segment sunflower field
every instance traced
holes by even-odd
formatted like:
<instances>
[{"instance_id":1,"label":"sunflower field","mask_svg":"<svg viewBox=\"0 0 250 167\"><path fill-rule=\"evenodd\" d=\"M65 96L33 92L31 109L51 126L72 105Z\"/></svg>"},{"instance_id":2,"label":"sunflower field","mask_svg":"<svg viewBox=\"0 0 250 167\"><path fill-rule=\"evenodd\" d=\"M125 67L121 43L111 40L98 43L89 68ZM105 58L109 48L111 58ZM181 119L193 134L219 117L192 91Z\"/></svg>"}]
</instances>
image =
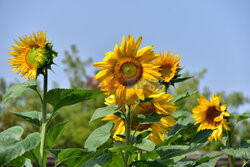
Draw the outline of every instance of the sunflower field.
<instances>
[{"instance_id":1,"label":"sunflower field","mask_svg":"<svg viewBox=\"0 0 250 167\"><path fill-rule=\"evenodd\" d=\"M227 154L229 167L235 167L236 158L240 158L243 162L240 166L248 166L250 157L250 138L238 142L234 140L238 124L250 118L249 112L236 115L227 110L227 104L223 102L223 95L212 93L209 98L195 90L189 90L175 95L176 86L189 87L185 83L197 76L182 74L183 66L180 55L166 50L156 53L153 46L142 46L142 36L135 40L134 36L122 37L120 44L116 43L114 49L108 52L101 62L97 62L93 64L98 70L93 80L98 84L87 89L80 87L69 89L55 88L48 90L49 71L53 71L53 67L56 63L55 58L59 55L53 48L53 43L46 38L46 32L41 31L30 35L25 35L16 40L9 51L10 57L9 62L13 70L28 80L23 83L13 84L2 97L1 106L5 106L9 101L23 96L25 92L34 92L39 104L34 104L38 111L23 111L10 113L30 123L34 130L23 137L24 126L13 126L0 132L0 167L11 166L32 166L45 167L50 156L55 161L54 166L78 167L147 167L151 166L160 167L177 167L214 166L223 154ZM56 141L60 141L68 124L67 122L60 122L61 109L80 103L87 105L87 100L94 99L93 103L97 103L96 97L104 97L103 106L95 109L88 123L98 122L99 127L95 127L84 143L84 148L74 147L75 148L61 147ZM185 158L190 154L206 148L214 142L219 144L219 153L210 154L206 153L192 161ZM196 96L196 105L190 108L187 103L181 102L188 102L191 96ZM38 76L42 76L42 91L39 87ZM73 85L77 79L72 79ZM80 133L75 130L71 133ZM70 110L74 110L73 106Z\"/></svg>"}]
</instances>

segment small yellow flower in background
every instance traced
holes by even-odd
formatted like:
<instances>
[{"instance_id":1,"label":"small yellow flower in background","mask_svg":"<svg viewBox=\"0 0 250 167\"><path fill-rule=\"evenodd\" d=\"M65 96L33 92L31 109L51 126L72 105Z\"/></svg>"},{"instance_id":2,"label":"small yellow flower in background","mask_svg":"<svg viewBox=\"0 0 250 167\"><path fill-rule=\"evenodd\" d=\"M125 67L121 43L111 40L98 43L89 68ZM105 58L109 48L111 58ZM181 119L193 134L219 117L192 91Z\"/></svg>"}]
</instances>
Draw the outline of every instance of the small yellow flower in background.
<instances>
[{"instance_id":1,"label":"small yellow flower in background","mask_svg":"<svg viewBox=\"0 0 250 167\"><path fill-rule=\"evenodd\" d=\"M131 131L135 131L139 124L138 120L134 117L138 114L142 114L147 115L152 113L156 113L160 115L168 115L166 116L161 118L161 120L152 124L147 124L141 125L138 129L139 132L149 129L151 129L152 133L150 134L149 139L159 146L162 140L164 140L163 135L163 134L167 134L167 129L170 127L175 125L175 120L173 116L170 115L176 110L176 107L174 103L170 102L169 102L173 97L172 95L168 94L160 93L156 93L158 94L153 94L147 97L154 97L154 100L150 101L151 102L140 103L135 110L132 115ZM115 140L122 140L121 138L116 135L120 135L125 134L125 126L123 120L119 117L113 114L101 119L103 120L107 120L114 123L114 136L113 136ZM115 103L115 99L114 95L112 95L104 100L106 100L105 104L109 105ZM132 111L135 106L134 104L131 107Z\"/></svg>"},{"instance_id":2,"label":"small yellow flower in background","mask_svg":"<svg viewBox=\"0 0 250 167\"><path fill-rule=\"evenodd\" d=\"M223 129L227 130L231 130L228 126L229 123L225 117L229 117L231 115L230 114L226 112L227 106L226 104L220 105L221 97L219 96L215 96L213 92L213 94L211 100L212 101L207 100L202 94L198 100L199 105L197 106L192 110L193 116L196 120L195 125L200 124L197 130L198 131L206 129L209 129L214 130L209 138L210 142L214 139L216 140L220 140L222 139L222 135Z\"/></svg>"},{"instance_id":3,"label":"small yellow flower in background","mask_svg":"<svg viewBox=\"0 0 250 167\"><path fill-rule=\"evenodd\" d=\"M180 71L181 64L180 66L180 58L179 54L174 56L174 52L171 53L166 50L165 54L164 52L158 54L157 53L158 57L154 62L154 64L160 66L159 71L161 74L161 78L164 82L168 82L168 83L173 79L178 76L178 72Z\"/></svg>"},{"instance_id":4,"label":"small yellow flower in background","mask_svg":"<svg viewBox=\"0 0 250 167\"><path fill-rule=\"evenodd\" d=\"M12 49L11 47L9 53L12 56L8 62L12 64L13 71L19 72L19 76L27 78L27 80L37 78L38 74L43 72L43 68L50 68L51 64L53 64L53 58L57 56L56 52L52 50L52 46L50 42L46 40L46 33L40 32L36 34L34 32L33 34L29 36L25 35L24 37L19 37L20 42L15 40L16 45L12 45Z\"/></svg>"},{"instance_id":5,"label":"small yellow flower in background","mask_svg":"<svg viewBox=\"0 0 250 167\"><path fill-rule=\"evenodd\" d=\"M95 79L100 82L99 86L103 91L107 91L107 95L115 94L116 102L118 105L125 104L131 104L135 102L139 98L144 100L144 89L140 86L146 83L143 82L152 81L157 81L160 76L160 73L158 73L158 66L151 64L152 60L153 60L157 57L152 49L153 49L153 46L148 46L143 48L138 51L142 40L141 36L135 43L134 37L129 35L126 43L124 35L120 46L116 45L113 51L106 53L106 56L103 60L103 62L94 63L94 66L101 69L101 71L97 73Z\"/></svg>"}]
</instances>

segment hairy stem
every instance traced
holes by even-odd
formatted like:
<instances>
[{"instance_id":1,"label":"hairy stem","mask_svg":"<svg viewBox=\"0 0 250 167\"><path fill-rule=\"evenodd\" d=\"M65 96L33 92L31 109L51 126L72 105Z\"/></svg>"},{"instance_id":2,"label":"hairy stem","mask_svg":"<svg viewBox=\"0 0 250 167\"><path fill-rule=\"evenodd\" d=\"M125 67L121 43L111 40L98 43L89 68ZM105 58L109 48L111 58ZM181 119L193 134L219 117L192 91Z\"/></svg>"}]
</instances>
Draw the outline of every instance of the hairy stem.
<instances>
[{"instance_id":1,"label":"hairy stem","mask_svg":"<svg viewBox=\"0 0 250 167\"><path fill-rule=\"evenodd\" d=\"M44 158L45 149L46 133L46 126L47 112L46 105L47 107L46 103L47 105L46 98L47 91L48 79L47 70L46 68L44 75L44 82L43 99L42 114L42 118L41 135L40 152L40 165L38 166L43 167L44 167L44 162L45 162L44 160L45 156Z\"/></svg>"},{"instance_id":2,"label":"hairy stem","mask_svg":"<svg viewBox=\"0 0 250 167\"><path fill-rule=\"evenodd\" d=\"M126 146L130 145L130 141L131 125L131 119L130 106L126 106L126 133L125 144ZM124 167L128 167L129 163L128 165L129 157L129 152L127 151L125 151L125 158Z\"/></svg>"}]
</instances>

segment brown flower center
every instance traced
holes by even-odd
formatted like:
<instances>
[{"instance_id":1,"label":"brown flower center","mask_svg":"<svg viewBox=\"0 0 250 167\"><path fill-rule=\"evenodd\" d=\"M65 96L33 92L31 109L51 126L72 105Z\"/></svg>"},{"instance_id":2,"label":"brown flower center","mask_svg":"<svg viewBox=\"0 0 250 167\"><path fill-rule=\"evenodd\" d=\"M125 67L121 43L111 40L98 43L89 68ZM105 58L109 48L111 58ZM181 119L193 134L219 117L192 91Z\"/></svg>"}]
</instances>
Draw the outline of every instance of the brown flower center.
<instances>
[{"instance_id":1,"label":"brown flower center","mask_svg":"<svg viewBox=\"0 0 250 167\"><path fill-rule=\"evenodd\" d=\"M215 106L212 106L208 108L206 112L206 119L208 122L209 123L214 123L214 118L215 118L221 114L221 112L217 110Z\"/></svg>"},{"instance_id":2,"label":"brown flower center","mask_svg":"<svg viewBox=\"0 0 250 167\"><path fill-rule=\"evenodd\" d=\"M136 60L132 58L123 58L122 60L118 61L116 65L115 64L114 73L115 75L118 80L118 82L124 85L125 86L129 85L133 85L141 78L142 74L142 69L143 71L141 64Z\"/></svg>"},{"instance_id":3,"label":"brown flower center","mask_svg":"<svg viewBox=\"0 0 250 167\"><path fill-rule=\"evenodd\" d=\"M140 114L148 115L154 112L155 112L155 108L153 104L154 103L148 102L144 103L142 103L138 105L136 109L133 113L132 118L131 130L135 130L139 124L139 122L135 117L135 115ZM142 124L144 125L140 125L140 128L139 126L138 131L142 131L147 129L151 127L152 124Z\"/></svg>"}]
</instances>

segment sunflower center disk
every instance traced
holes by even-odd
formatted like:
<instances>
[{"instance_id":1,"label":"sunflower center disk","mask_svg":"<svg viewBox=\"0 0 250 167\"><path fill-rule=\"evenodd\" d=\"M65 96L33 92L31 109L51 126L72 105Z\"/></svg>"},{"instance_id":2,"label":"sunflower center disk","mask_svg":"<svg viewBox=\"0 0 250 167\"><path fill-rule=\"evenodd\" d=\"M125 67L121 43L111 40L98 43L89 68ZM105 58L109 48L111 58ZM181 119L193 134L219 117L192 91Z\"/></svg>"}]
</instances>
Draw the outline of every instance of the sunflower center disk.
<instances>
[{"instance_id":1,"label":"sunflower center disk","mask_svg":"<svg viewBox=\"0 0 250 167\"><path fill-rule=\"evenodd\" d=\"M48 61L48 57L47 55L48 51L44 48L33 48L29 50L26 57L26 60L29 66L36 68L40 68L44 66Z\"/></svg>"},{"instance_id":2,"label":"sunflower center disk","mask_svg":"<svg viewBox=\"0 0 250 167\"><path fill-rule=\"evenodd\" d=\"M119 82L125 86L130 85L130 86L135 84L141 77L142 73L142 67L140 63L136 60L131 58L124 58L117 63L115 67L115 75L117 78Z\"/></svg>"},{"instance_id":3,"label":"sunflower center disk","mask_svg":"<svg viewBox=\"0 0 250 167\"><path fill-rule=\"evenodd\" d=\"M215 106L211 106L213 107L209 107L206 112L206 119L209 123L213 123L214 122L214 118L215 118L221 114L221 112L217 110Z\"/></svg>"},{"instance_id":4,"label":"sunflower center disk","mask_svg":"<svg viewBox=\"0 0 250 167\"><path fill-rule=\"evenodd\" d=\"M171 66L166 66L162 67L162 76L165 77L170 76L172 72L171 70Z\"/></svg>"},{"instance_id":5,"label":"sunflower center disk","mask_svg":"<svg viewBox=\"0 0 250 167\"><path fill-rule=\"evenodd\" d=\"M131 130L136 130L137 126L139 125L139 121L137 120L135 116L138 114L141 114L148 115L154 112L155 112L155 110L154 105L150 102L146 102L148 103L142 103L138 105L136 109L133 113L132 118ZM138 131L143 131L151 127L152 124L142 124L138 129Z\"/></svg>"}]
</instances>

